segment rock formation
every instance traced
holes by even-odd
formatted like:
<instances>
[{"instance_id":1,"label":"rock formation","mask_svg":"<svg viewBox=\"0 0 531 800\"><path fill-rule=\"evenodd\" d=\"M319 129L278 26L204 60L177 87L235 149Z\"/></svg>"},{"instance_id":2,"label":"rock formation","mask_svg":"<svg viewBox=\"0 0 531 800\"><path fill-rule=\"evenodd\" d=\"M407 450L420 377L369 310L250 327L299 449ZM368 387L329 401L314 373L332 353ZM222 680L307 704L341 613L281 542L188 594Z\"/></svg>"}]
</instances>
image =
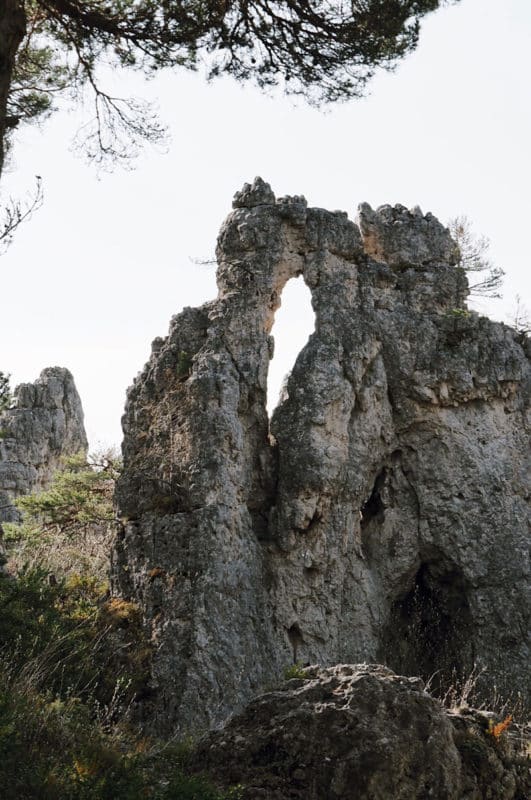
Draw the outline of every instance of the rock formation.
<instances>
[{"instance_id":1,"label":"rock formation","mask_svg":"<svg viewBox=\"0 0 531 800\"><path fill-rule=\"evenodd\" d=\"M448 231L431 215L399 206L360 207L357 225L345 213L309 208L301 196L276 199L270 187L259 179L239 192L218 239L218 299L173 317L167 338L154 340L152 357L130 390L123 422L125 468L117 493L122 526L114 552L113 589L140 603L153 647L150 678L138 709L145 726L158 733L194 731L218 725L293 663L381 662L403 674L428 676L436 671L441 683L478 665L499 688L525 692L529 687L529 576L527 527L526 427L531 371L518 332L466 310L467 282ZM267 370L273 347L270 330L287 280L300 274L311 290L316 328L294 365L282 400L269 421L266 409Z\"/></svg>"},{"instance_id":2,"label":"rock formation","mask_svg":"<svg viewBox=\"0 0 531 800\"><path fill-rule=\"evenodd\" d=\"M35 383L22 384L15 389L12 407L0 414L0 521L18 521L20 515L12 502L18 496L45 488L59 465L62 457L87 450L87 440L84 428L81 402L71 374L66 368L53 367L43 370Z\"/></svg>"},{"instance_id":3,"label":"rock formation","mask_svg":"<svg viewBox=\"0 0 531 800\"><path fill-rule=\"evenodd\" d=\"M290 680L276 690L255 699L221 731L212 732L202 740L193 756L192 768L208 776L221 787L241 786L241 800L386 800L473 800L510 800L528 797L530 789L528 764L510 727L498 736L489 731L497 721L491 714L463 708L449 712L425 692L420 679L399 677L383 666L340 665L324 670L312 667L305 670L304 678Z\"/></svg>"}]
</instances>

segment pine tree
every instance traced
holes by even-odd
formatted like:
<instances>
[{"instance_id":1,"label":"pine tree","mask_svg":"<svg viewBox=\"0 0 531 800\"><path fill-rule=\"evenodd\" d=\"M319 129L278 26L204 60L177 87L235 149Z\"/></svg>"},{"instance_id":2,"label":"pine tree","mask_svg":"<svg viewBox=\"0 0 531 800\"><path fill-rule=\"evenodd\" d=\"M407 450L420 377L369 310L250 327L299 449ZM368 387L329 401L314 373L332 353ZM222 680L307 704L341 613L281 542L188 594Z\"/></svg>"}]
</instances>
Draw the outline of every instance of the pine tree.
<instances>
[{"instance_id":1,"label":"pine tree","mask_svg":"<svg viewBox=\"0 0 531 800\"><path fill-rule=\"evenodd\" d=\"M288 94L301 95L316 105L361 96L376 68L390 69L418 43L420 19L448 0L332 0L169 0L0 0L0 177L3 169L5 148L17 126L52 113L55 98L69 94L77 99L87 87L94 99L94 122L85 129L84 142L90 157L100 161L127 158L143 140L159 140L164 132L155 118L135 100L116 99L99 84L98 67L102 64L120 65L149 73L168 66L196 69L200 59L206 63L209 77L227 73L241 81L254 80L262 89L280 84Z\"/></svg>"}]
</instances>

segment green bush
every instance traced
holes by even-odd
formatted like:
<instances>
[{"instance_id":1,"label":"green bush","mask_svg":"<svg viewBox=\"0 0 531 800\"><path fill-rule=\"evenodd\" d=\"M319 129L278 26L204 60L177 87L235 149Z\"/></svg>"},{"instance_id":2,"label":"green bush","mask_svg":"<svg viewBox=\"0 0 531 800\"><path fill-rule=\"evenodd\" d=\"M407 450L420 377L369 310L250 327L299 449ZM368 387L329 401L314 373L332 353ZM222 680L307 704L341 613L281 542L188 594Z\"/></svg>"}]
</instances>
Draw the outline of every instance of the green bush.
<instances>
[{"instance_id":1,"label":"green bush","mask_svg":"<svg viewBox=\"0 0 531 800\"><path fill-rule=\"evenodd\" d=\"M308 679L303 665L299 663L294 663L296 664L291 665L284 670L283 676L285 680L296 679Z\"/></svg>"}]
</instances>

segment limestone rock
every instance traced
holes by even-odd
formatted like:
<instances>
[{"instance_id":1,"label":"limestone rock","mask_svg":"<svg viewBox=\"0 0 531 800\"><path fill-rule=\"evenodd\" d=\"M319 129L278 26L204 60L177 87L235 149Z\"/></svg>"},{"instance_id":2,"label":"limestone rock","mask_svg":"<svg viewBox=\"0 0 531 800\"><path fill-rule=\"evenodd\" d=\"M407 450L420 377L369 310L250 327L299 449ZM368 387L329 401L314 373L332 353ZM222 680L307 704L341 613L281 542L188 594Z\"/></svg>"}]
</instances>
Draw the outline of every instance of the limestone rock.
<instances>
[{"instance_id":1,"label":"limestone rock","mask_svg":"<svg viewBox=\"0 0 531 800\"><path fill-rule=\"evenodd\" d=\"M458 263L458 250L448 230L430 213L424 216L419 207L409 210L400 205L384 205L373 211L369 204L364 203L359 206L357 219L361 230L365 250L370 257L383 262L395 269L406 268L414 265L416 269L443 264L453 266Z\"/></svg>"},{"instance_id":2,"label":"limestone rock","mask_svg":"<svg viewBox=\"0 0 531 800\"><path fill-rule=\"evenodd\" d=\"M307 668L303 679L291 679L277 690L258 697L221 730L211 733L202 740L193 756L192 767L224 788L240 785L243 800L390 800L482 800L509 800L526 797L526 766L518 766L518 754L505 733L498 741L488 731L488 718L471 712L450 714L425 692L419 679L399 677L384 667L368 665L340 665L329 669Z\"/></svg>"},{"instance_id":3,"label":"limestone rock","mask_svg":"<svg viewBox=\"0 0 531 800\"><path fill-rule=\"evenodd\" d=\"M65 368L54 367L43 370L35 383L22 384L15 389L13 406L0 415L0 521L18 521L19 515L12 501L18 496L45 488L59 465L62 457L87 450L87 441L83 421L83 412L80 399L70 372Z\"/></svg>"},{"instance_id":4,"label":"limestone rock","mask_svg":"<svg viewBox=\"0 0 531 800\"><path fill-rule=\"evenodd\" d=\"M129 391L124 420L124 472L116 491L122 524L113 559L113 589L140 603L154 648L150 679L138 709L143 725L158 733L195 731L219 724L294 663L382 662L403 674L438 675L441 683L478 665L501 690L529 691L529 578L527 512L528 413L531 368L516 331L465 310L466 276L455 264L455 247L447 231L431 216L399 207L361 208L359 226L342 213L309 208L301 196L275 199L270 187L258 179L239 194L218 239L218 299L194 310L188 308L172 320L168 337L155 343L150 360ZM269 421L265 406L272 323L287 280L301 274L311 291L316 329L297 359L279 405Z\"/></svg>"}]
</instances>

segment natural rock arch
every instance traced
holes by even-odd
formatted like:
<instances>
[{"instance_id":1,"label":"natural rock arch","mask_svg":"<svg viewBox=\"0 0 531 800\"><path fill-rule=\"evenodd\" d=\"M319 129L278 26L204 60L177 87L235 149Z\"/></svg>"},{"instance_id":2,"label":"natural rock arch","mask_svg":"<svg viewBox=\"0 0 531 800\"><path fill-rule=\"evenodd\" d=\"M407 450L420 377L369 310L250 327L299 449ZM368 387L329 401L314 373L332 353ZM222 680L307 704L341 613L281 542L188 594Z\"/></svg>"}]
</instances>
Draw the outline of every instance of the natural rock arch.
<instances>
[{"instance_id":1,"label":"natural rock arch","mask_svg":"<svg viewBox=\"0 0 531 800\"><path fill-rule=\"evenodd\" d=\"M114 552L113 589L142 604L146 629L154 643L148 690L137 710L146 727L160 733L186 732L216 725L280 675L293 660L326 664L402 657L388 637L389 627L413 586L432 587L437 553L466 589L466 624L475 658L497 676L504 647L504 669L518 686L526 686L528 657L525 624L528 609L524 464L528 452L524 415L529 402L530 365L515 331L466 311L466 277L456 265L455 245L446 229L432 215L398 206L360 207L358 225L342 213L309 208L302 197L276 199L269 186L259 179L239 192L218 239L218 298L197 309L185 309L172 321L168 338L155 340L152 357L129 392L124 422L124 472L116 492L122 525ZM266 391L272 321L285 283L300 273L311 290L316 319L315 332L299 355L288 380L287 397L268 421ZM409 652L412 672L425 667ZM515 591L507 594L509 576ZM508 624L515 634L507 641Z\"/></svg>"}]
</instances>

